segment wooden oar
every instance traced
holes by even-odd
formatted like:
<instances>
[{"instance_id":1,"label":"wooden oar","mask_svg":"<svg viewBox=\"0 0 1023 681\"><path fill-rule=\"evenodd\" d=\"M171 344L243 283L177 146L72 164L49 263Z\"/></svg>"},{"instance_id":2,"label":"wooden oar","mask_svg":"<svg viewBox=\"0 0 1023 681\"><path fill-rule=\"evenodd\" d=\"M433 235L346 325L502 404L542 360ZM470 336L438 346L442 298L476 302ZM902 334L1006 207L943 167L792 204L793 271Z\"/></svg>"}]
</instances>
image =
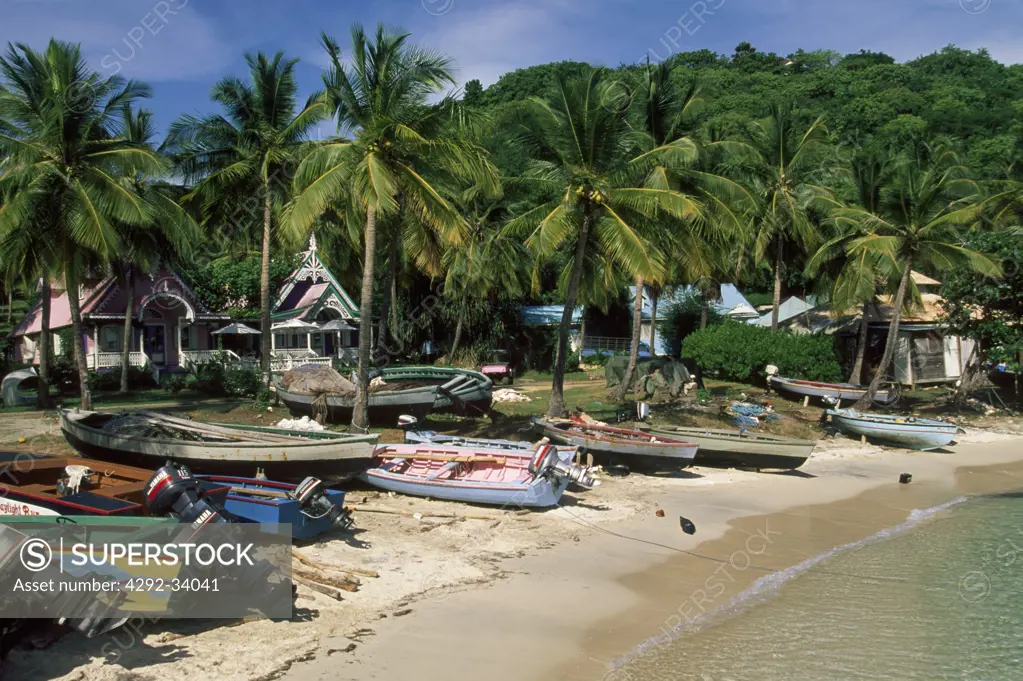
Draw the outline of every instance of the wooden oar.
<instances>
[{"instance_id":1,"label":"wooden oar","mask_svg":"<svg viewBox=\"0 0 1023 681\"><path fill-rule=\"evenodd\" d=\"M165 423L169 425L199 433L205 433L239 441L254 441L272 443L294 443L295 439L288 436L266 433L258 433L250 431L238 431L230 428L208 424L191 420L174 417L153 411L143 410L136 413L156 421Z\"/></svg>"}]
</instances>

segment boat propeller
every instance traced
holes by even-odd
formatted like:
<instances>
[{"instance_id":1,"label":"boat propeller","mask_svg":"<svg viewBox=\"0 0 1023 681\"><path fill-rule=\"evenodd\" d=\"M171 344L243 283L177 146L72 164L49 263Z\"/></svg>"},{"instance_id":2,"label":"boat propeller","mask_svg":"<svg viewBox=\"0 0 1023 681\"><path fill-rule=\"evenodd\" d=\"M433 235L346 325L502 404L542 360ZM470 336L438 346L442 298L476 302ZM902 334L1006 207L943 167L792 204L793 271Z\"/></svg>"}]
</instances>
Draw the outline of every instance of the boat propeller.
<instances>
[{"instance_id":1,"label":"boat propeller","mask_svg":"<svg viewBox=\"0 0 1023 681\"><path fill-rule=\"evenodd\" d=\"M315 477L307 477L298 485L292 494L300 505L300 512L312 519L316 519L328 516L333 524L343 530L349 530L353 524L350 512L333 503L325 496L323 482Z\"/></svg>"}]
</instances>

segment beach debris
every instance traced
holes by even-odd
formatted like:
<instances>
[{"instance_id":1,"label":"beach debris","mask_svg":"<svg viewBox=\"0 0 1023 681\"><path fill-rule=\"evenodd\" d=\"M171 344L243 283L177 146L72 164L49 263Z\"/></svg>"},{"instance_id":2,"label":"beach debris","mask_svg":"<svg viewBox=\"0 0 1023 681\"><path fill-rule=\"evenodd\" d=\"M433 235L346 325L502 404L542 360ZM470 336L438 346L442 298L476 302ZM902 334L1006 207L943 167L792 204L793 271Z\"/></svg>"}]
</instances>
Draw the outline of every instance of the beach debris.
<instances>
[{"instance_id":1,"label":"beach debris","mask_svg":"<svg viewBox=\"0 0 1023 681\"><path fill-rule=\"evenodd\" d=\"M287 418L283 419L276 424L276 428L298 431L307 431L318 432L326 430L323 426L316 421L309 418L309 416L303 416L298 419L291 419Z\"/></svg>"},{"instance_id":2,"label":"beach debris","mask_svg":"<svg viewBox=\"0 0 1023 681\"><path fill-rule=\"evenodd\" d=\"M680 515L679 518L681 528L685 534L691 535L695 534L696 530L694 523L690 520Z\"/></svg>"},{"instance_id":3,"label":"beach debris","mask_svg":"<svg viewBox=\"0 0 1023 681\"><path fill-rule=\"evenodd\" d=\"M662 518L665 517L665 511L662 509L657 509L655 512L656 517Z\"/></svg>"},{"instance_id":4,"label":"beach debris","mask_svg":"<svg viewBox=\"0 0 1023 681\"><path fill-rule=\"evenodd\" d=\"M909 484L912 480L912 475L909 473L902 473L899 477L900 484Z\"/></svg>"},{"instance_id":5,"label":"beach debris","mask_svg":"<svg viewBox=\"0 0 1023 681\"><path fill-rule=\"evenodd\" d=\"M387 385L386 381L381 376L377 376L371 380L369 385L370 389L378 389L383 387Z\"/></svg>"},{"instance_id":6,"label":"beach debris","mask_svg":"<svg viewBox=\"0 0 1023 681\"><path fill-rule=\"evenodd\" d=\"M496 390L492 394L492 398L493 402L498 403L527 402L533 401L530 397L516 390L508 388Z\"/></svg>"},{"instance_id":7,"label":"beach debris","mask_svg":"<svg viewBox=\"0 0 1023 681\"><path fill-rule=\"evenodd\" d=\"M606 466L605 472L610 476L615 477L624 477L629 475L631 471L627 466L618 464Z\"/></svg>"},{"instance_id":8,"label":"beach debris","mask_svg":"<svg viewBox=\"0 0 1023 681\"><path fill-rule=\"evenodd\" d=\"M734 402L724 412L732 417L733 425L746 428L759 428L763 422L771 422L780 420L780 415L774 413L773 405L769 402L763 405L749 402Z\"/></svg>"}]
</instances>

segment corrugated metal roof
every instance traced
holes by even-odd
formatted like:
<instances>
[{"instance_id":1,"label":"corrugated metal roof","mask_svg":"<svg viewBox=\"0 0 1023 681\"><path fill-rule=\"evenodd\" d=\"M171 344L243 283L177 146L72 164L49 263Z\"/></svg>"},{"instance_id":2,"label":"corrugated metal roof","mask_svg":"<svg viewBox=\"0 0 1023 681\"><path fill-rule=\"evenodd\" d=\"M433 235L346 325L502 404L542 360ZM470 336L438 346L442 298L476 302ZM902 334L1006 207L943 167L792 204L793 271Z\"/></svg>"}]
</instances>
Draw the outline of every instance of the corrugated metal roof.
<instances>
[{"instance_id":1,"label":"corrugated metal roof","mask_svg":"<svg viewBox=\"0 0 1023 681\"><path fill-rule=\"evenodd\" d=\"M734 284L721 284L721 298L712 303L712 308L720 314L740 318L748 318L758 316L756 311ZM664 289L658 299L657 319L661 321L666 320L669 309L676 303L682 302L687 298L698 293L697 289L692 286L677 286ZM648 321L652 318L652 298L646 293L643 300L642 319ZM636 287L630 285L628 298L630 307L634 304Z\"/></svg>"},{"instance_id":2,"label":"corrugated metal roof","mask_svg":"<svg viewBox=\"0 0 1023 681\"><path fill-rule=\"evenodd\" d=\"M542 306L521 306L519 310L521 321L528 326L555 326L560 325L564 314L564 305L544 305ZM581 324L583 316L583 306L576 306L573 311L572 318L572 324Z\"/></svg>"}]
</instances>

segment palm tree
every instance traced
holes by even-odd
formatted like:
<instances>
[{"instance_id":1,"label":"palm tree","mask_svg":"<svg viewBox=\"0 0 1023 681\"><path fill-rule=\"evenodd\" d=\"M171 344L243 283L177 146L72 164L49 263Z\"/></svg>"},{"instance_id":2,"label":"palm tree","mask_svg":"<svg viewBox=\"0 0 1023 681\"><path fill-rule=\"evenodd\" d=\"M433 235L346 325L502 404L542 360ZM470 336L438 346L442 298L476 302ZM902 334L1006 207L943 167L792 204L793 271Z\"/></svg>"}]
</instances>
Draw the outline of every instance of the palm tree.
<instances>
[{"instance_id":1,"label":"palm tree","mask_svg":"<svg viewBox=\"0 0 1023 681\"><path fill-rule=\"evenodd\" d=\"M150 94L143 84L114 77L105 78L89 70L78 46L51 40L43 54L21 44L9 45L6 55L0 58L0 70L5 86L0 92L0 119L6 121L0 135L0 158L4 158L5 173L0 177L0 193L11 197L0 212L0 241L20 238L15 234L29 232L35 236L23 243L47 243L45 274L61 272L68 297L74 338L74 351L81 389L83 408L91 408L79 296L79 281L117 252L120 243L116 224L145 225L150 218L150 206L121 180L138 172L157 176L165 167L154 153L116 135L120 108ZM48 346L48 330L44 330L41 350Z\"/></svg>"},{"instance_id":2,"label":"palm tree","mask_svg":"<svg viewBox=\"0 0 1023 681\"><path fill-rule=\"evenodd\" d=\"M340 136L317 146L303 162L296 177L296 196L290 211L295 229L307 229L329 209L338 210L340 203L349 222L361 218L365 226L361 233L364 249L360 318L358 387L352 425L362 430L368 426L367 400L371 357L372 312L377 222L408 211L441 242L450 245L462 242L466 223L430 176L441 174L470 185L479 185L485 195L497 195L498 176L482 148L438 134L443 107L427 107L427 99L452 82L450 59L408 43L408 34L391 33L379 25L373 39L368 38L360 25L352 27L352 58L345 64L336 41L324 34L321 39L331 64L323 77L329 111L336 117Z\"/></svg>"},{"instance_id":3,"label":"palm tree","mask_svg":"<svg viewBox=\"0 0 1023 681\"><path fill-rule=\"evenodd\" d=\"M469 298L484 299L496 290L510 296L522 296L528 287L523 264L528 260L521 241L504 238L497 224L503 220L505 209L499 202L480 200L477 196L459 201L459 206L467 220L467 233L462 243L447 250L444 255L445 275L444 294L457 302L456 324L452 344L448 354L450 360L454 361L460 346Z\"/></svg>"},{"instance_id":4,"label":"palm tree","mask_svg":"<svg viewBox=\"0 0 1023 681\"><path fill-rule=\"evenodd\" d=\"M691 144L675 143L635 156L625 107L612 105L621 91L620 84L608 82L603 70L593 69L572 82L558 77L549 99L534 98L528 101L523 126L525 141L532 146L533 158L526 177L544 197L532 208L512 219L507 228L511 235L528 235L526 243L542 261L560 249L571 249L575 256L569 261L564 311L559 331L550 404L547 413L556 417L565 414L563 386L570 328L588 252L635 276L658 280L663 274L663 259L643 238L644 223L658 217L688 218L700 214L699 202L674 189L645 186L645 177L650 160L693 155Z\"/></svg>"},{"instance_id":5,"label":"palm tree","mask_svg":"<svg viewBox=\"0 0 1023 681\"><path fill-rule=\"evenodd\" d=\"M308 141L309 131L327 114L321 95L312 95L299 110L295 69L298 59L285 60L283 51L271 57L261 53L246 56L251 83L232 77L221 80L213 87L211 99L223 108L224 113L199 117L184 115L171 126L164 148L171 154L186 182L196 185L185 201L195 200L200 203L205 224L210 224L225 213L225 206L237 206L249 197L258 197L260 205L244 211L228 227L246 231L261 226L261 380L265 390L270 380L271 331L270 260L275 225L282 226L281 211L290 198L291 179Z\"/></svg>"},{"instance_id":6,"label":"palm tree","mask_svg":"<svg viewBox=\"0 0 1023 681\"><path fill-rule=\"evenodd\" d=\"M884 275L885 261L873 252L862 251L858 259L847 259L844 248L849 236L856 237L858 226L839 212L832 221L841 230L851 230L851 234L840 233L827 241L808 262L806 268L807 279L821 283L819 287L829 297L832 309L839 315L855 308L860 308L860 319L855 358L849 381L855 384L861 383L869 326L868 320L870 307L874 304L880 285L898 284L899 276L888 280ZM881 194L883 187L891 181L898 160L891 151L872 148L861 148L852 155L840 174L849 181L850 204L870 214L877 214L881 208Z\"/></svg>"},{"instance_id":7,"label":"palm tree","mask_svg":"<svg viewBox=\"0 0 1023 681\"><path fill-rule=\"evenodd\" d=\"M754 254L757 261L773 257L774 291L771 329L777 330L783 278L787 249L794 248L801 252L812 252L820 244L819 229L814 219L813 207L829 194L826 189L812 184L812 174L817 167L815 153L822 143L826 131L823 119L819 117L805 128L798 125L794 111L790 105L772 105L768 117L751 125L746 139L742 145L732 164L736 173L743 178L751 194L756 197Z\"/></svg>"},{"instance_id":8,"label":"palm tree","mask_svg":"<svg viewBox=\"0 0 1023 681\"><path fill-rule=\"evenodd\" d=\"M978 201L977 184L965 178L964 169L950 148L927 147L923 157L901 160L879 191L876 211L872 212L861 206L838 209L834 220L846 230L826 248L840 248L849 262L868 263L865 267L851 265L854 272L877 272L890 281L899 281L891 307L891 317L884 352L866 393L854 406L861 409L869 407L890 366L897 341L901 317L908 295L917 296L911 275L915 267L937 272L953 267L967 267L983 274L998 275L1001 267L985 255L961 246L958 229L978 220L984 205Z\"/></svg>"},{"instance_id":9,"label":"palm tree","mask_svg":"<svg viewBox=\"0 0 1023 681\"><path fill-rule=\"evenodd\" d=\"M140 172L134 176L125 178L125 182L152 207L152 220L150 224L139 226L126 223L119 226L121 245L113 266L116 275L120 277L127 297L123 332L120 392L128 393L134 298L134 274L136 270L150 271L160 263L187 256L193 244L199 242L199 227L192 218L170 195L171 187ZM127 104L122 108L120 138L151 150L155 131L151 112L147 110L135 110Z\"/></svg>"}]
</instances>

